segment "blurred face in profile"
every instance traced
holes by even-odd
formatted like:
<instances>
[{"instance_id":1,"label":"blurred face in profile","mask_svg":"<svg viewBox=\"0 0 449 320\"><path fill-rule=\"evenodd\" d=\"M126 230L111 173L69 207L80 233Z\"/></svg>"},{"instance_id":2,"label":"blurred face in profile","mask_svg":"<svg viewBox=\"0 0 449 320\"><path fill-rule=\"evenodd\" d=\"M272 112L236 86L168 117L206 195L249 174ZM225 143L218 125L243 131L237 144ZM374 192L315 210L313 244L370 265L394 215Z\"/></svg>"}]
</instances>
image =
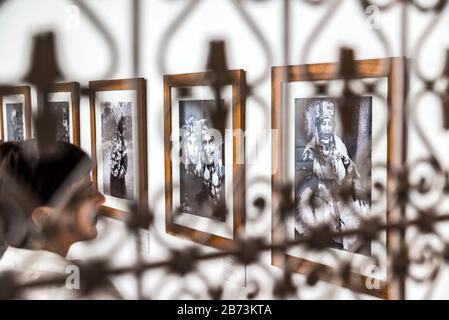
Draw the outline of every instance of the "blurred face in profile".
<instances>
[{"instance_id":1,"label":"blurred face in profile","mask_svg":"<svg viewBox=\"0 0 449 320\"><path fill-rule=\"evenodd\" d=\"M79 195L80 200L74 201L77 202L63 213L64 216L69 217L69 221L71 225L72 236L79 241L91 240L97 238L97 230L98 212L101 206L104 204L105 200L104 196L94 188L90 174L81 181L79 186L75 186L75 188L79 188L81 195Z\"/></svg>"},{"instance_id":2,"label":"blurred face in profile","mask_svg":"<svg viewBox=\"0 0 449 320\"><path fill-rule=\"evenodd\" d=\"M104 195L97 191L94 187L90 175L84 179L81 187L85 193L83 200L75 205L71 212L67 212L68 215L73 217L74 236L79 238L79 241L91 240L96 238L97 234L96 226L98 219L98 211L105 201Z\"/></svg>"},{"instance_id":3,"label":"blurred face in profile","mask_svg":"<svg viewBox=\"0 0 449 320\"><path fill-rule=\"evenodd\" d=\"M33 220L35 224L41 227L46 223L53 222L58 230L54 238L47 238L47 241L62 241L72 244L76 242L92 240L97 237L97 230L96 226L98 219L98 212L100 207L104 204L105 200L104 196L94 188L90 175L73 185L67 192L66 196L71 199L65 209L61 210L59 214L55 208L43 206L35 209L33 216Z\"/></svg>"}]
</instances>

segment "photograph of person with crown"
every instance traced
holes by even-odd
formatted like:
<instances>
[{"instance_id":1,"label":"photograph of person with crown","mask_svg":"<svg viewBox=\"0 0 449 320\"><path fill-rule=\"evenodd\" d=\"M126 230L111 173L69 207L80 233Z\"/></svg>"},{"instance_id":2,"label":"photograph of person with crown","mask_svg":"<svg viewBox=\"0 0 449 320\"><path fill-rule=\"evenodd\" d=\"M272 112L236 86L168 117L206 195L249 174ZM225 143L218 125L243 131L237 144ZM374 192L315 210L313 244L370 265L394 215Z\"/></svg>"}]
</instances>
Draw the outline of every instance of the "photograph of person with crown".
<instances>
[{"instance_id":1,"label":"photograph of person with crown","mask_svg":"<svg viewBox=\"0 0 449 320\"><path fill-rule=\"evenodd\" d=\"M179 123L182 134L182 140L181 144L182 156L180 167L180 191L181 195L180 202L180 209L185 213L196 215L213 219L220 221L225 221L226 215L220 211L218 215L216 209L225 205L225 192L224 147L223 141L224 133L214 128L210 111L214 106L215 100L185 100L180 102L180 118Z\"/></svg>"},{"instance_id":2,"label":"photograph of person with crown","mask_svg":"<svg viewBox=\"0 0 449 320\"><path fill-rule=\"evenodd\" d=\"M101 103L101 128L103 164L103 190L106 195L120 199L130 200L134 199L134 190L133 161L132 121L132 103L128 101L122 102L121 101L112 103L109 101Z\"/></svg>"},{"instance_id":3,"label":"photograph of person with crown","mask_svg":"<svg viewBox=\"0 0 449 320\"><path fill-rule=\"evenodd\" d=\"M329 98L295 99L295 128L295 198L296 202L295 219L295 239L307 234L311 227L324 224L328 225L332 230L338 232L357 228L363 218L370 214L370 192L363 192L365 186L370 188L371 144L371 97L354 97L350 105L356 106L354 112L354 119L347 130L343 130L337 120L338 104L338 100ZM371 256L370 244L356 237L333 238L333 248ZM359 171L358 167L363 167L363 173Z\"/></svg>"}]
</instances>

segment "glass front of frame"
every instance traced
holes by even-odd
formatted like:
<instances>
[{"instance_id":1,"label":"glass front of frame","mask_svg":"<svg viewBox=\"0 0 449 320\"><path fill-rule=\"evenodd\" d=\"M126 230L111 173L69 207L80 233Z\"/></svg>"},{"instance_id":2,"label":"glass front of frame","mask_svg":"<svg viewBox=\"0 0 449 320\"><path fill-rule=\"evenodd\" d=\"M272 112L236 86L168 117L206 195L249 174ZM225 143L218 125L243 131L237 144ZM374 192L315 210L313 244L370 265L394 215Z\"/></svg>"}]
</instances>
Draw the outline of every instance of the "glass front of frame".
<instances>
[{"instance_id":1,"label":"glass front of frame","mask_svg":"<svg viewBox=\"0 0 449 320\"><path fill-rule=\"evenodd\" d=\"M229 111L225 123L224 129L219 129L213 122L216 103L213 92L206 86L198 86L192 87L190 98L178 97L178 88L171 88L172 136L173 149L172 154L173 184L173 196L172 205L174 222L179 225L231 239L233 235L233 215L225 212L233 213L233 176L232 103L232 85L224 88L220 104L226 104Z\"/></svg>"},{"instance_id":2,"label":"glass front of frame","mask_svg":"<svg viewBox=\"0 0 449 320\"><path fill-rule=\"evenodd\" d=\"M25 114L25 99L24 95L19 94L17 95L8 95L2 97L3 123L3 133L4 141L22 141L26 138Z\"/></svg>"},{"instance_id":3,"label":"glass front of frame","mask_svg":"<svg viewBox=\"0 0 449 320\"><path fill-rule=\"evenodd\" d=\"M106 199L105 206L122 211L128 211L128 206L132 200L137 199L138 181L137 163L138 159L137 152L138 148L137 133L136 92L133 90L119 90L115 91L105 91L97 92L95 96L96 156L97 154L97 182L99 191L105 195Z\"/></svg>"},{"instance_id":4,"label":"glass front of frame","mask_svg":"<svg viewBox=\"0 0 449 320\"><path fill-rule=\"evenodd\" d=\"M213 215L214 208L223 207L226 201L225 194L225 150L222 141L222 137L224 137L224 131L215 129L213 124L213 120L211 114L215 107L215 100L179 100L179 127L181 131L181 144L183 155L182 162L179 166L180 174L180 211L190 214L225 222L226 218L225 211L218 211L217 214ZM224 101L219 101L223 105Z\"/></svg>"},{"instance_id":5,"label":"glass front of frame","mask_svg":"<svg viewBox=\"0 0 449 320\"><path fill-rule=\"evenodd\" d=\"M72 97L70 92L56 92L54 93L49 93L47 97L48 101L48 105L55 114L57 118L57 140L67 142L74 143L73 131L74 127L72 116Z\"/></svg>"},{"instance_id":6,"label":"glass front of frame","mask_svg":"<svg viewBox=\"0 0 449 320\"><path fill-rule=\"evenodd\" d=\"M290 181L294 181L294 194L295 206L294 215L287 220L287 239L298 239L308 234L311 227L326 224L335 232L357 229L364 218L379 216L386 222L386 196L376 194L374 183L386 185L387 137L387 114L386 101L376 96L355 96L344 103L338 98L342 83L337 80L327 81L331 92L326 96L314 96L312 85L307 82L292 82L283 85L283 102L287 101L290 125L289 138L287 142L288 158L287 174ZM334 238L328 250L315 253L301 246L287 250L289 255L338 269L340 261L350 260L356 273L386 281L386 233L382 233L379 241L368 242L356 236ZM387 79L382 79L380 87L386 98L387 86ZM375 258L379 260L380 268L376 267ZM286 95L288 85L289 96L288 101ZM341 192L349 192L345 198Z\"/></svg>"}]
</instances>

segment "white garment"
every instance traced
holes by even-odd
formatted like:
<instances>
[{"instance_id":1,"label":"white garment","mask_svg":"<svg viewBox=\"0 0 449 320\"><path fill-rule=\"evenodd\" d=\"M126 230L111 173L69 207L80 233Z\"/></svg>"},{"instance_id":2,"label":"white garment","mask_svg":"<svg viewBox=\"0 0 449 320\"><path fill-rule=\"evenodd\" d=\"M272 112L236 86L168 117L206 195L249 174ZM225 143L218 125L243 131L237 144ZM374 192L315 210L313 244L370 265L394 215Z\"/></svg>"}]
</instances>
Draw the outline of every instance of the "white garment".
<instances>
[{"instance_id":1,"label":"white garment","mask_svg":"<svg viewBox=\"0 0 449 320\"><path fill-rule=\"evenodd\" d=\"M346 161L351 161L348 155L347 149L345 145L341 139L337 136L333 134L333 139L335 142L335 150L332 157L332 161L335 167L331 167L330 163L321 163L316 159L317 147L317 143L315 137L310 140L307 144L303 153L303 156L309 152L312 151L314 155L313 160L313 171L318 179L334 179L340 185L346 175L346 171L342 161L342 157L348 160ZM329 157L331 155L327 154L325 155Z\"/></svg>"},{"instance_id":2,"label":"white garment","mask_svg":"<svg viewBox=\"0 0 449 320\"><path fill-rule=\"evenodd\" d=\"M16 281L22 284L32 281L43 280L63 275L67 277L74 274L67 268L75 264L53 252L21 249L8 247L4 254L0 259L0 272L11 271L17 276ZM110 287L98 289L88 295L82 295L82 291L75 289L71 289L64 284L60 285L44 286L33 289L26 289L20 298L34 300L60 300L83 299L102 299L107 300L122 298L115 288Z\"/></svg>"},{"instance_id":3,"label":"white garment","mask_svg":"<svg viewBox=\"0 0 449 320\"><path fill-rule=\"evenodd\" d=\"M321 163L316 159L317 147L316 137L312 138L307 144L303 154L303 159L308 152L312 152L313 156L313 174L319 181L316 190L313 190L309 187L305 188L300 196L300 199L297 210L300 210L296 217L295 224L296 231L300 234L306 234L310 228L325 224L330 225L334 232L352 230L356 229L360 226L361 220L370 214L370 208L368 203L363 202L356 200L350 201L346 204L337 197L333 196L323 180L336 181L336 187L340 186L347 177L347 171L342 160L352 164L352 168L355 172L356 176L359 177L357 169L355 165L349 157L346 146L338 136L334 135L335 149L332 153L332 165L329 163ZM351 251L357 249L359 245L357 236L349 236L343 238L343 249ZM310 207L310 199L315 193L316 199L320 201L320 205L314 208ZM325 155L329 157L330 153Z\"/></svg>"}]
</instances>

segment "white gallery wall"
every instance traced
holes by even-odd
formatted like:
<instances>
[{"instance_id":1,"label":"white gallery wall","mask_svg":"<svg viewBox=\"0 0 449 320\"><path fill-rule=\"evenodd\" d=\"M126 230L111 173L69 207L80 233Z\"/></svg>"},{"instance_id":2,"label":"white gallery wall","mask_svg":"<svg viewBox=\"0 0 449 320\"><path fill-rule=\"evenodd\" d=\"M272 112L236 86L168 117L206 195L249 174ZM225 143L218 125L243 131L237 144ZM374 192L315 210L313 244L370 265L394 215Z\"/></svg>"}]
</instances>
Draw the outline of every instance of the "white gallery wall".
<instances>
[{"instance_id":1,"label":"white gallery wall","mask_svg":"<svg viewBox=\"0 0 449 320\"><path fill-rule=\"evenodd\" d=\"M42 31L55 30L59 62L67 81L78 81L86 87L89 80L102 80L110 60L110 53L104 39L85 16L68 0L15 0L6 2L0 10L0 83L20 83L29 66L32 34ZM259 77L270 65L283 65L282 1L242 1L270 47L272 59L268 62L260 44L230 0L203 0L183 24L168 45L168 50L164 56L168 74L204 71L207 55L208 41L221 38L226 41L229 69L245 69L250 83ZM143 0L141 11L142 24L140 61L141 69L139 76L148 80L148 142L149 198L156 215L155 230L150 230L150 253L145 255L147 260L156 261L165 257L166 252L154 235L156 231L173 247L182 248L194 244L165 234L164 217L163 79L158 61L158 50L164 38L164 32L182 10L187 1ZM332 62L337 60L339 48L344 45L355 48L357 59L380 58L387 55L371 29L370 18L359 6L358 1L344 0L338 10L319 34L315 35L307 63ZM92 0L84 2L95 14L111 34L118 48L119 58L112 79L133 78L131 0ZM115 265L133 264L135 257L134 239L126 235L123 223L110 219L99 222L100 235L97 241L75 245L70 252L70 258L80 259L111 254ZM299 64L302 60L300 53L315 27L325 12L324 6L310 6L297 1L291 1L291 43L290 64ZM265 102L263 107L250 98L246 104L248 137L248 149L253 150L255 138L270 128L271 80L269 74L255 92ZM449 43L447 32L449 25L449 11L442 19L423 49L419 62L425 72L434 76L441 70ZM429 99L420 108L418 115L425 130L439 152L438 156L447 167L447 147L448 135L441 127L441 108ZM400 12L397 8L379 16L377 22L391 44L391 56L400 56ZM252 153L247 169L247 182L262 176L269 181L271 173L271 151L269 138L262 148L258 148L256 162ZM145 280L145 287L149 293L153 293L163 278L164 284L160 297L169 297L177 292L180 282L157 271L149 273ZM251 279L269 287L268 275L251 266L247 272L249 283L245 289L237 281L226 281L228 298L232 298L233 293L253 290ZM433 15L423 16L412 9L409 22L409 49L414 55L413 44ZM81 101L81 141L83 149L90 152L90 124L88 99L84 96ZM268 209L260 219L251 219L251 210L247 230L249 234L264 234L270 240L270 213ZM219 283L223 278L224 260L219 260L199 265L211 283ZM135 283L131 276L124 276L113 280L125 298L135 298ZM449 298L449 272L444 271L437 282L432 298ZM425 150L414 129L410 126L410 159L425 155ZM320 283L319 289L308 292L306 296L312 298L330 289L337 291L336 298L354 298L350 291ZM271 185L266 183L248 191L248 202L261 195L270 200ZM423 287L410 282L407 288L407 298L421 298L424 293ZM280 269L270 266L270 256L267 252L261 259L273 275L280 275ZM184 280L189 287L202 291L201 284L193 278ZM202 248L205 252L214 251L209 248ZM449 229L447 225L442 227L442 232ZM299 275L295 281L304 281ZM32 108L36 107L35 94ZM265 291L267 298L271 292Z\"/></svg>"}]
</instances>

